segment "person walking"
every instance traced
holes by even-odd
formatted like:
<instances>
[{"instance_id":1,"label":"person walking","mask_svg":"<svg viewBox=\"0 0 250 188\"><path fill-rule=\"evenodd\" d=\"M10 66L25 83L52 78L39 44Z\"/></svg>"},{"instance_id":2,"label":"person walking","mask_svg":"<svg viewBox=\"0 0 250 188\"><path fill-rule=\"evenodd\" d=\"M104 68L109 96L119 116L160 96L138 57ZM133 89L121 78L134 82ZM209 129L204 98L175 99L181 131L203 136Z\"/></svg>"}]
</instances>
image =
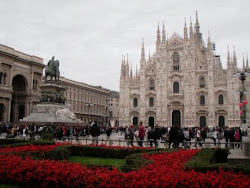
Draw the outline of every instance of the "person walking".
<instances>
[{"instance_id":1,"label":"person walking","mask_svg":"<svg viewBox=\"0 0 250 188\"><path fill-rule=\"evenodd\" d=\"M140 122L139 127L139 131L138 137L139 139L138 144L141 148L143 146L143 142L145 135L145 129L142 122Z\"/></svg>"},{"instance_id":2,"label":"person walking","mask_svg":"<svg viewBox=\"0 0 250 188\"><path fill-rule=\"evenodd\" d=\"M134 130L133 125L130 125L129 127L128 134L129 138L129 142L131 146L135 146L132 144L134 143L134 139L135 135L134 134Z\"/></svg>"},{"instance_id":3,"label":"person walking","mask_svg":"<svg viewBox=\"0 0 250 188\"><path fill-rule=\"evenodd\" d=\"M109 142L110 147L112 144L111 139L110 141L111 132L112 134L112 129L110 125L108 125L106 129L106 138L105 144L106 146L108 140Z\"/></svg>"},{"instance_id":4,"label":"person walking","mask_svg":"<svg viewBox=\"0 0 250 188\"><path fill-rule=\"evenodd\" d=\"M228 148L229 146L229 144L228 144L230 140L230 133L228 127L226 126L224 131L225 143L226 141L225 147Z\"/></svg>"},{"instance_id":5,"label":"person walking","mask_svg":"<svg viewBox=\"0 0 250 188\"><path fill-rule=\"evenodd\" d=\"M177 133L175 128L173 127L172 126L169 132L169 147L170 149L172 142L173 144L173 148L176 148L177 146Z\"/></svg>"},{"instance_id":6,"label":"person walking","mask_svg":"<svg viewBox=\"0 0 250 188\"><path fill-rule=\"evenodd\" d=\"M96 143L97 146L98 144L98 142L100 134L100 130L99 126L98 126L96 121L95 121L90 128L90 133L92 137L92 144Z\"/></svg>"}]
</instances>

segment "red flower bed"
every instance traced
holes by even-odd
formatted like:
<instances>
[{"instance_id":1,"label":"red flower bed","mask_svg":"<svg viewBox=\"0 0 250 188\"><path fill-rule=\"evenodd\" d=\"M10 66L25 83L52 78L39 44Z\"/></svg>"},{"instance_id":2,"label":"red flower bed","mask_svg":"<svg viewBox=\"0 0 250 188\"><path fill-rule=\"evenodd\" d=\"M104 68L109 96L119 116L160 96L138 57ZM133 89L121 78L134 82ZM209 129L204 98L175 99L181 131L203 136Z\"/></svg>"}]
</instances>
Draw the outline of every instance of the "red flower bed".
<instances>
[{"instance_id":1,"label":"red flower bed","mask_svg":"<svg viewBox=\"0 0 250 188\"><path fill-rule=\"evenodd\" d=\"M181 150L177 152L150 155L144 154L142 155L146 158L155 162L146 166L136 171L125 173L120 172L115 169L110 170L103 168L89 169L85 166L64 161L64 162L48 160L33 160L29 158L22 159L22 157L11 155L0 155L0 182L21 184L27 187L130 187L209 187L249 187L250 183L250 179L249 175L236 174L232 172L226 172L222 170L218 172L212 172L202 173L183 169L183 164L189 160L198 150Z\"/></svg>"},{"instance_id":2,"label":"red flower bed","mask_svg":"<svg viewBox=\"0 0 250 188\"><path fill-rule=\"evenodd\" d=\"M53 150L57 147L63 145L68 145L68 143L64 144L65 143L57 143L53 145L38 146L40 145L29 145L14 147L10 147L0 148L0 154L13 153L29 152L32 151L32 152L39 151L44 152Z\"/></svg>"}]
</instances>

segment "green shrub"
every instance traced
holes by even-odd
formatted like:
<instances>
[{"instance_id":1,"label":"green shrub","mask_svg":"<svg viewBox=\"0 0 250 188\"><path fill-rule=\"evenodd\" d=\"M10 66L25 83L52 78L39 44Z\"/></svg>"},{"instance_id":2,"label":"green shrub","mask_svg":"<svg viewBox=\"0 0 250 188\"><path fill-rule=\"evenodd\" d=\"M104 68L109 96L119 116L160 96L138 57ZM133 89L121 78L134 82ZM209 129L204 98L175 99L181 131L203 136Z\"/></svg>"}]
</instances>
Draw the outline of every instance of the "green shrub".
<instances>
[{"instance_id":1,"label":"green shrub","mask_svg":"<svg viewBox=\"0 0 250 188\"><path fill-rule=\"evenodd\" d=\"M213 162L216 163L227 163L227 159L229 150L227 149L216 149L213 154Z\"/></svg>"},{"instance_id":2,"label":"green shrub","mask_svg":"<svg viewBox=\"0 0 250 188\"><path fill-rule=\"evenodd\" d=\"M1 148L6 147L14 147L28 145L43 145L41 146L46 145L51 145L55 143L53 141L39 140L27 140L11 139L0 139L0 146Z\"/></svg>"},{"instance_id":3,"label":"green shrub","mask_svg":"<svg viewBox=\"0 0 250 188\"><path fill-rule=\"evenodd\" d=\"M126 148L112 148L97 146L70 146L71 154L73 156L85 156L92 157L111 158L115 158L122 159L131 154L138 153L148 152L153 151L161 151L164 149L144 149Z\"/></svg>"},{"instance_id":4,"label":"green shrub","mask_svg":"<svg viewBox=\"0 0 250 188\"><path fill-rule=\"evenodd\" d=\"M56 148L55 149L55 150L48 151L44 152L39 151L35 152L24 153L22 156L25 156L30 155L32 158L40 160L43 159L58 160L62 160L69 159L71 155L71 153L69 147L65 146L60 146Z\"/></svg>"},{"instance_id":5,"label":"green shrub","mask_svg":"<svg viewBox=\"0 0 250 188\"><path fill-rule=\"evenodd\" d=\"M238 164L218 163L215 163L215 159L214 159L216 150L223 150L221 149L209 149L205 148L207 149L202 149L196 154L192 157L192 159L187 162L184 166L188 169L193 169L196 171L202 172L205 173L208 171L218 171L220 167L221 168L227 171L231 170L237 173L241 171L242 173L246 174L250 174L250 166L246 165ZM225 153L229 151L227 149L223 149ZM222 152L223 152L223 151L219 151L219 153Z\"/></svg>"},{"instance_id":6,"label":"green shrub","mask_svg":"<svg viewBox=\"0 0 250 188\"><path fill-rule=\"evenodd\" d=\"M125 156L126 164L126 165L122 167L121 166L121 170L124 172L127 172L139 169L145 166L146 165L153 163L153 161L142 158L143 153L134 153L136 154L132 154L126 157ZM171 150L164 150L148 151L147 153L148 155L152 155L161 153L166 152L171 152L175 150L173 149L169 149Z\"/></svg>"}]
</instances>

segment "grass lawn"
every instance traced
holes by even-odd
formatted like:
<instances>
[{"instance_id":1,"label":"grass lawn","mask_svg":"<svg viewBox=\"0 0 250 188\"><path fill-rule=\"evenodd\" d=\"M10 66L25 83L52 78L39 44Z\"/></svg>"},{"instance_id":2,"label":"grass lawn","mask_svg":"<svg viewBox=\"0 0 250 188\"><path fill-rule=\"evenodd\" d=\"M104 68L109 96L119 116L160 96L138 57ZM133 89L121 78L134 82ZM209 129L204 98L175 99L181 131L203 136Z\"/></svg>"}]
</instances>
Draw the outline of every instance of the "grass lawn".
<instances>
[{"instance_id":1,"label":"grass lawn","mask_svg":"<svg viewBox=\"0 0 250 188\"><path fill-rule=\"evenodd\" d=\"M0 188L20 188L16 185L4 184L0 184Z\"/></svg>"},{"instance_id":2,"label":"grass lawn","mask_svg":"<svg viewBox=\"0 0 250 188\"><path fill-rule=\"evenodd\" d=\"M125 159L121 159L107 158L101 158L91 157L77 156L73 156L69 158L68 161L76 163L86 164L91 165L104 165L113 166L117 168L118 169L119 169L123 166L126 165Z\"/></svg>"}]
</instances>

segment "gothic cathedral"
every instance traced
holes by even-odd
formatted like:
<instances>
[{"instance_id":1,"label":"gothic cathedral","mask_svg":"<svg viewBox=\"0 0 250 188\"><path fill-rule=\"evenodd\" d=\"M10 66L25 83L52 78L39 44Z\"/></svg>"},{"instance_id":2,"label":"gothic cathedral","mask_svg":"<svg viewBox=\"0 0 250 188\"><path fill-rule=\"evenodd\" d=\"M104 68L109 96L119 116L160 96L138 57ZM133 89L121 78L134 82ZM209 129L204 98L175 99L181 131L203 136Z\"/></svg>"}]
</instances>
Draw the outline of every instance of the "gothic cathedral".
<instances>
[{"instance_id":1,"label":"gothic cathedral","mask_svg":"<svg viewBox=\"0 0 250 188\"><path fill-rule=\"evenodd\" d=\"M239 101L239 95L237 92L241 83L238 77L232 75L238 71L235 50L231 56L228 50L227 65L227 69L223 69L219 56L214 54L212 44L208 35L207 44L206 46L203 41L197 14L196 12L196 22L193 28L191 20L189 30L188 29L185 20L184 33L184 38L175 33L170 38L166 38L166 31L163 23L162 34L158 23L156 46L156 51L146 61L145 56L144 42L142 42L140 65L140 69L133 75L131 66L129 69L129 63L128 59L122 58L120 81L120 104L119 121L121 126L136 125L141 121L145 126L153 126L158 123L161 126L171 126L190 127L197 126L202 127L207 126L211 127L218 126L222 127L227 126L239 126L241 121L240 119L238 103ZM248 59L245 66L248 68Z\"/></svg>"}]
</instances>

